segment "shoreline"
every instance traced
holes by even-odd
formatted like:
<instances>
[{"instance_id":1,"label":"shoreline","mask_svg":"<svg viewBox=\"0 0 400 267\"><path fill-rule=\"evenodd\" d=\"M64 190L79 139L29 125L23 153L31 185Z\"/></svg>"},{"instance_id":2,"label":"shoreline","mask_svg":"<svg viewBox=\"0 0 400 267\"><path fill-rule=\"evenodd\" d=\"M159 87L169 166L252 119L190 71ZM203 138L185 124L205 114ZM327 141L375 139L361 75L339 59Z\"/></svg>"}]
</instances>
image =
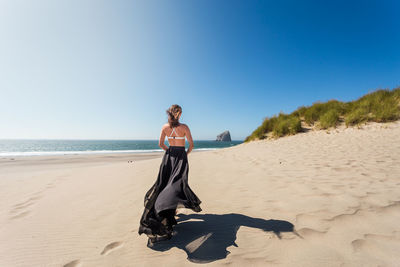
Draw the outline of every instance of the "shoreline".
<instances>
[{"instance_id":1,"label":"shoreline","mask_svg":"<svg viewBox=\"0 0 400 267\"><path fill-rule=\"evenodd\" d=\"M87 151L37 151L15 152L0 152L0 159L12 158L25 157L36 157L41 156L45 157L62 156L76 156L89 155L87 156L94 155L92 156L101 155L119 155L123 154L128 155L143 155L155 153L161 153L165 152L161 149L150 149L148 150L101 150L95 151L97 150ZM197 151L197 152L202 151L210 151L225 148L227 147L222 147L218 148L196 148L192 150L192 152Z\"/></svg>"},{"instance_id":2,"label":"shoreline","mask_svg":"<svg viewBox=\"0 0 400 267\"><path fill-rule=\"evenodd\" d=\"M63 155L39 156L1 157L0 160L0 167L3 173L18 171L22 171L26 172L31 171L40 171L44 168L48 169L72 167L82 167L100 165L106 165L114 163L126 163L129 161L135 162L145 160L162 157L162 152L154 152L152 153L140 154L136 153L132 154L85 154Z\"/></svg>"},{"instance_id":3,"label":"shoreline","mask_svg":"<svg viewBox=\"0 0 400 267\"><path fill-rule=\"evenodd\" d=\"M140 161L148 160L162 157L165 151L160 151L158 152L130 153L105 153L83 154L50 155L40 155L18 156L6 156L0 157L0 167L3 173L18 171L40 171L44 166L47 169L61 167L63 168L68 167L80 167L111 164L116 163L129 163L131 164ZM217 148L219 149L194 150L190 153L198 153L218 150L224 148Z\"/></svg>"}]
</instances>

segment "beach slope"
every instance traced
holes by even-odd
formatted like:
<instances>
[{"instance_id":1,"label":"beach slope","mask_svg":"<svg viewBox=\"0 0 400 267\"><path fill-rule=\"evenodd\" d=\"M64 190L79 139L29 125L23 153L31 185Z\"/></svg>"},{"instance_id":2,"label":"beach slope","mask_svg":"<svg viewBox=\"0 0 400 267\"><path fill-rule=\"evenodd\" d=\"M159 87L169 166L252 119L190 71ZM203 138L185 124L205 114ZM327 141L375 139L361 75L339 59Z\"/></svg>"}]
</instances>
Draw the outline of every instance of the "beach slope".
<instances>
[{"instance_id":1,"label":"beach slope","mask_svg":"<svg viewBox=\"0 0 400 267\"><path fill-rule=\"evenodd\" d=\"M341 128L329 131L312 131L269 141L256 141L218 150L193 153L189 155L189 182L192 189L202 201L202 212L194 213L189 210L180 210L176 232L171 240L147 248L147 236L137 234L140 217L143 211L143 196L156 179L161 158L160 154L151 159L127 161L127 155L109 162L102 157L99 161L74 159L50 158L43 161L24 159L1 159L0 167L0 266L187 266L208 263L212 266L400 266L400 122L384 124L371 123L361 128Z\"/></svg>"}]
</instances>

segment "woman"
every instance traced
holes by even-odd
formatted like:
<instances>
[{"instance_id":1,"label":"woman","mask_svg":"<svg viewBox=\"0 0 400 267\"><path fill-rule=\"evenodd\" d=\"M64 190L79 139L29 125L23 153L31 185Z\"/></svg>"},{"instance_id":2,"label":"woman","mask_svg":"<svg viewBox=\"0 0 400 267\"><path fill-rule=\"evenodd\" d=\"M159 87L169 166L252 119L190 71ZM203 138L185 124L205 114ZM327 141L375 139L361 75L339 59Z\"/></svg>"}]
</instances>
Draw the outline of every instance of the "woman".
<instances>
[{"instance_id":1,"label":"woman","mask_svg":"<svg viewBox=\"0 0 400 267\"><path fill-rule=\"evenodd\" d=\"M145 233L149 238L150 243L171 238L173 225L177 224L175 217L176 209L179 207L189 208L196 212L201 212L200 205L201 201L190 188L188 184L188 174L189 168L187 156L192 150L194 146L190 130L188 126L179 122L182 111L180 105L173 105L167 110L168 118L168 123L162 126L159 141L159 145L165 152L162 159L157 179L153 186L147 192L144 199L144 204L145 208L140 221L139 234ZM190 144L187 153L185 149L185 136ZM166 135L169 142L169 148L164 143Z\"/></svg>"}]
</instances>

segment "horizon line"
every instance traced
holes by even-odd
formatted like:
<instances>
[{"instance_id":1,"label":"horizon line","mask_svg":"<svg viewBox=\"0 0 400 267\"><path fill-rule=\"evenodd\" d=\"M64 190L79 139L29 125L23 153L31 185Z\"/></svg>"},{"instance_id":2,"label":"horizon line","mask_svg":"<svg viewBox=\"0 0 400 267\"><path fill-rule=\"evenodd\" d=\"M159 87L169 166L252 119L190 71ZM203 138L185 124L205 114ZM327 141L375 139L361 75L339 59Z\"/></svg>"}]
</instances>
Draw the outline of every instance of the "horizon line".
<instances>
[{"instance_id":1,"label":"horizon line","mask_svg":"<svg viewBox=\"0 0 400 267\"><path fill-rule=\"evenodd\" d=\"M95 139L79 138L31 138L0 138L0 142L2 140L49 140L59 141L61 140L74 141L158 141L158 139L101 139L93 138ZM193 141L217 141L214 139L193 139ZM242 140L238 139L234 140L233 139L230 141L244 141L244 139ZM187 140L184 141L187 142Z\"/></svg>"}]
</instances>

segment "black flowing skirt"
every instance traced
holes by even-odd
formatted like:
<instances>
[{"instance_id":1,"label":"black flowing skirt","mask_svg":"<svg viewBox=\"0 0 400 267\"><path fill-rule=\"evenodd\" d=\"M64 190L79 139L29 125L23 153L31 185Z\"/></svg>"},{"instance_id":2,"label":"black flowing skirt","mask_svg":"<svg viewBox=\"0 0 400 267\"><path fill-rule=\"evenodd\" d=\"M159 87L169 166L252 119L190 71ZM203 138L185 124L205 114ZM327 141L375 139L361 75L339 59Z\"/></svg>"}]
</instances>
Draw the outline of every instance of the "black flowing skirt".
<instances>
[{"instance_id":1,"label":"black flowing skirt","mask_svg":"<svg viewBox=\"0 0 400 267\"><path fill-rule=\"evenodd\" d=\"M191 189L188 184L188 176L189 168L186 150L184 146L169 146L163 156L157 179L153 186L149 189L144 198L144 206L145 208L140 221L140 226L138 231L140 235L144 233L150 237L169 235L172 233L172 226L176 224L175 215L176 208L182 207L191 209L196 212L201 212L200 205L201 201Z\"/></svg>"}]
</instances>

